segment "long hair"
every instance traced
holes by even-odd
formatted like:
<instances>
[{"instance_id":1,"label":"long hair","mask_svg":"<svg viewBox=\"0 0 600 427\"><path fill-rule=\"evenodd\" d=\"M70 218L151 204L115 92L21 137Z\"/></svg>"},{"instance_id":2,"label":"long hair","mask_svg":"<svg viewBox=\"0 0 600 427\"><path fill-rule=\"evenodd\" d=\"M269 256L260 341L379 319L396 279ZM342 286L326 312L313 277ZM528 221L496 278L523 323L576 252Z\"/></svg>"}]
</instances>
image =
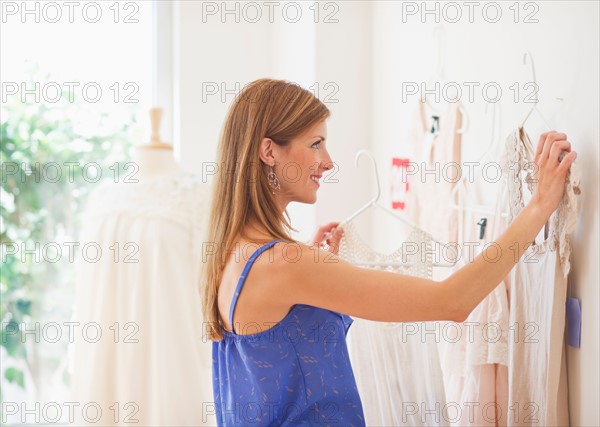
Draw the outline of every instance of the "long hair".
<instances>
[{"instance_id":1,"label":"long hair","mask_svg":"<svg viewBox=\"0 0 600 427\"><path fill-rule=\"evenodd\" d=\"M249 83L236 97L229 111L221 132L218 150L218 170L213 182L211 210L207 233L208 241L203 244L203 262L201 287L203 314L206 334L211 341L220 341L223 337L223 326L219 315L217 294L222 272L226 262L226 254L232 250L236 236L248 237L244 231L245 225L250 221L255 221L275 239L294 242L289 233L292 228L287 210L281 213L267 181L267 169L258 156L261 142L266 137L281 146L288 146L294 138L299 136L330 115L329 109L309 91L289 81L262 78Z\"/></svg>"}]
</instances>

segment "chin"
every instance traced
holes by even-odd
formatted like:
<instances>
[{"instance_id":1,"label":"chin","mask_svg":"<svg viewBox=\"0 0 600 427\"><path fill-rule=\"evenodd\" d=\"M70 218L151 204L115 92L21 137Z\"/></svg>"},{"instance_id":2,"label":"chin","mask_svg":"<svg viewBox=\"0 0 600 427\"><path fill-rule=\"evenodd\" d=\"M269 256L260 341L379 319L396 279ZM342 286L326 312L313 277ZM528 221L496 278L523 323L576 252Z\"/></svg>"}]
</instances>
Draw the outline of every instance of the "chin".
<instances>
[{"instance_id":1,"label":"chin","mask_svg":"<svg viewBox=\"0 0 600 427\"><path fill-rule=\"evenodd\" d=\"M315 204L317 200L317 196L315 193L314 195L306 197L304 197L296 199L297 202L307 204Z\"/></svg>"},{"instance_id":2,"label":"chin","mask_svg":"<svg viewBox=\"0 0 600 427\"><path fill-rule=\"evenodd\" d=\"M309 201L307 203L311 204L315 204L317 200L317 193L316 191L309 196Z\"/></svg>"}]
</instances>

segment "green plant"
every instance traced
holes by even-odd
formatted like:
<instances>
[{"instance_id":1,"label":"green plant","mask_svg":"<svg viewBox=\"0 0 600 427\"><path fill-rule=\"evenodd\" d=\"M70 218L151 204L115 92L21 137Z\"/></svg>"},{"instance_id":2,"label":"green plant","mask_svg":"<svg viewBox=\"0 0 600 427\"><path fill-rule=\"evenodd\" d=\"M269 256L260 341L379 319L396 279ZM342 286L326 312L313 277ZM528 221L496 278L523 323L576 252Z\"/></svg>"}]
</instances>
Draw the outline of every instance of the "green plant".
<instances>
[{"instance_id":1,"label":"green plant","mask_svg":"<svg viewBox=\"0 0 600 427\"><path fill-rule=\"evenodd\" d=\"M15 362L2 364L0 382L16 384L39 394L45 377L61 366L66 358L68 342L64 340L51 346L30 335L22 336L22 326L30 330L46 321L64 322L69 320L73 298L73 263L65 262L65 255L57 262L48 262L45 258L37 259L30 254L23 256L22 249L31 250L37 244L42 248L50 242L59 243L77 240L80 214L88 195L99 182L92 182L85 166L96 162L102 172L102 179L112 179L116 163L122 172L133 142L132 136L140 128L134 115L140 104L112 105L109 113L76 98L71 101L66 93L57 104L23 102L15 96L2 106L2 120L0 124L0 163L1 167L0 192L0 247L2 255L2 268L0 272L0 345L4 361ZM30 73L28 87L33 87L33 82L52 81L49 75L41 77L38 68L34 67ZM56 169L62 172L60 179L53 183ZM115 116L123 119L115 123ZM6 398L0 392L0 401Z\"/></svg>"}]
</instances>

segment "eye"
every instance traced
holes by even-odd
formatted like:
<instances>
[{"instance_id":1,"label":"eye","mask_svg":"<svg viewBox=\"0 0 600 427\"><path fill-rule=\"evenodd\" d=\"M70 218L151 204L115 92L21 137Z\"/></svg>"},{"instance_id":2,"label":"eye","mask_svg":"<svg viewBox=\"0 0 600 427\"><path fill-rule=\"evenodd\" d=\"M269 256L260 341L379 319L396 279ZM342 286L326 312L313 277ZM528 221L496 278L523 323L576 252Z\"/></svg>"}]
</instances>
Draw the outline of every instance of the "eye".
<instances>
[{"instance_id":1,"label":"eye","mask_svg":"<svg viewBox=\"0 0 600 427\"><path fill-rule=\"evenodd\" d=\"M319 144L320 146L321 140L320 140L315 142L310 146L313 148L318 148Z\"/></svg>"}]
</instances>

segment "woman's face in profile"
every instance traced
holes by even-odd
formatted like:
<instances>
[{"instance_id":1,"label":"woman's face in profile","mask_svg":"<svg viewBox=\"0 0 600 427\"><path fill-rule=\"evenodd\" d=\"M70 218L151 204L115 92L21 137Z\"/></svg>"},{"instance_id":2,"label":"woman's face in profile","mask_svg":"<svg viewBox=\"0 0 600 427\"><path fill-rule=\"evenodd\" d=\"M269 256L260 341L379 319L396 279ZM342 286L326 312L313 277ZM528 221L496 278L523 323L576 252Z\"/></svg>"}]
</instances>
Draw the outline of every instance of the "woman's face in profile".
<instances>
[{"instance_id":1,"label":"woman's face in profile","mask_svg":"<svg viewBox=\"0 0 600 427\"><path fill-rule=\"evenodd\" d=\"M278 159L275 171L281 183L281 189L280 194L287 199L286 202L294 201L303 203L314 204L317 199L317 192L320 186L319 182L324 172L332 168L333 164L326 147L327 129L325 120L323 120L298 137L292 140L290 145L281 151L281 160Z\"/></svg>"}]
</instances>

